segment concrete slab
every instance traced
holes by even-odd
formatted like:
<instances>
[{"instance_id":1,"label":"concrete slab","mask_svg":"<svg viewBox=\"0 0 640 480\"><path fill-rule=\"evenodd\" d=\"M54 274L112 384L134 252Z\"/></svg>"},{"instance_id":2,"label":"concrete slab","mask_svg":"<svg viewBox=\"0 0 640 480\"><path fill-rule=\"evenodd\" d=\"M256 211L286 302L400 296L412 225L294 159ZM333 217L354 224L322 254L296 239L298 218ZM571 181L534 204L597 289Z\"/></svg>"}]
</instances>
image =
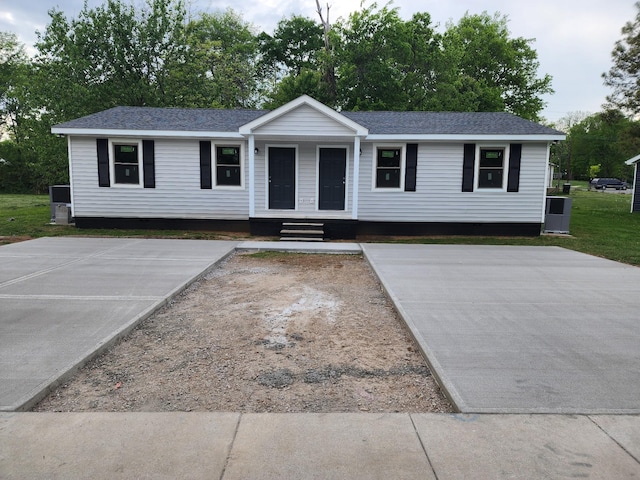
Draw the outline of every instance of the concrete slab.
<instances>
[{"instance_id":1,"label":"concrete slab","mask_svg":"<svg viewBox=\"0 0 640 480\"><path fill-rule=\"evenodd\" d=\"M0 262L3 266L0 278L0 382L0 411L12 411L28 408L45 395L47 390L100 350L105 348L211 267L234 250L236 242L106 238L66 238L44 238L0 247ZM5 260L11 266L5 270Z\"/></svg>"},{"instance_id":2,"label":"concrete slab","mask_svg":"<svg viewBox=\"0 0 640 480\"><path fill-rule=\"evenodd\" d=\"M640 368L640 330L636 327L640 304L636 289L640 282L639 268L555 247L362 244L365 254L420 345L437 377L461 412L506 413L640 413Z\"/></svg>"},{"instance_id":3,"label":"concrete slab","mask_svg":"<svg viewBox=\"0 0 640 480\"><path fill-rule=\"evenodd\" d=\"M637 478L640 474L640 464L586 417L582 416L514 415L456 415L410 414L438 479L450 480L475 478L500 479L533 479L583 478L624 479Z\"/></svg>"},{"instance_id":4,"label":"concrete slab","mask_svg":"<svg viewBox=\"0 0 640 480\"><path fill-rule=\"evenodd\" d=\"M355 243L333 243L304 242L282 241L274 242L252 241L246 241L238 244L237 249L241 251L245 250L268 251L281 251L311 253L344 254L361 254L362 250L359 244Z\"/></svg>"},{"instance_id":5,"label":"concrete slab","mask_svg":"<svg viewBox=\"0 0 640 480\"><path fill-rule=\"evenodd\" d=\"M600 415L590 417L592 421L596 423L601 429L632 456L640 464L640 416L619 415L615 416L604 416Z\"/></svg>"},{"instance_id":6,"label":"concrete slab","mask_svg":"<svg viewBox=\"0 0 640 480\"><path fill-rule=\"evenodd\" d=\"M242 419L223 480L266 479L416 479L435 479L409 416L405 414L366 415L358 414L245 414Z\"/></svg>"},{"instance_id":7,"label":"concrete slab","mask_svg":"<svg viewBox=\"0 0 640 480\"><path fill-rule=\"evenodd\" d=\"M240 415L233 413L177 413L94 413L90 414L42 413L0 414L0 477L4 479L49 479L53 478L109 480L120 479L222 479L226 459L231 447Z\"/></svg>"}]
</instances>

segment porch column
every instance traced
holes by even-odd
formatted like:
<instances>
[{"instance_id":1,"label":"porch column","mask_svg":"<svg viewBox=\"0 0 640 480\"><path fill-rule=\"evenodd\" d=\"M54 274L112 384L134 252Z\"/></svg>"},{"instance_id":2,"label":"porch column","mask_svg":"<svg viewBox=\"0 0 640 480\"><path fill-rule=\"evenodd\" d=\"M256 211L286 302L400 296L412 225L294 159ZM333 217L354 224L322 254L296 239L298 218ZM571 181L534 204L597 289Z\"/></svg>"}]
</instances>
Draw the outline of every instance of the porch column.
<instances>
[{"instance_id":1,"label":"porch column","mask_svg":"<svg viewBox=\"0 0 640 480\"><path fill-rule=\"evenodd\" d=\"M360 137L356 136L354 140L354 154L353 185L352 210L352 219L357 221L358 217L358 208L359 186L359 175L360 152L361 144Z\"/></svg>"},{"instance_id":2,"label":"porch column","mask_svg":"<svg viewBox=\"0 0 640 480\"><path fill-rule=\"evenodd\" d=\"M251 218L255 217L255 138L253 134L251 134L248 139L249 161L249 173L248 177L249 187L249 217Z\"/></svg>"}]
</instances>

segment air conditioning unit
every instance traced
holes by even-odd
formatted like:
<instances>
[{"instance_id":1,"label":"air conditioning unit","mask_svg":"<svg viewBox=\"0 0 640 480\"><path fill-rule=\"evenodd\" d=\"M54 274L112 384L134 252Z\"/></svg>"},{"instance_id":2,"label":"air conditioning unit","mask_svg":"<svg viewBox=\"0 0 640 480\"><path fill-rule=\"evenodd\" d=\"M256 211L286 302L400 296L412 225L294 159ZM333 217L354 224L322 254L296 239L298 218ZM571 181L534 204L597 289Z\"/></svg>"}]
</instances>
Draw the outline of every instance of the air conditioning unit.
<instances>
[{"instance_id":1,"label":"air conditioning unit","mask_svg":"<svg viewBox=\"0 0 640 480\"><path fill-rule=\"evenodd\" d=\"M50 204L51 223L63 224L65 225L70 223L72 215L71 208L71 202L70 185L55 185L53 186L49 186ZM60 216L57 215L59 206L64 206L66 209L66 214L64 213L65 209L60 209Z\"/></svg>"},{"instance_id":2,"label":"air conditioning unit","mask_svg":"<svg viewBox=\"0 0 640 480\"><path fill-rule=\"evenodd\" d=\"M570 217L571 213L572 199L565 197L547 197L546 201L545 218L544 233L549 233L568 234L569 232Z\"/></svg>"}]
</instances>

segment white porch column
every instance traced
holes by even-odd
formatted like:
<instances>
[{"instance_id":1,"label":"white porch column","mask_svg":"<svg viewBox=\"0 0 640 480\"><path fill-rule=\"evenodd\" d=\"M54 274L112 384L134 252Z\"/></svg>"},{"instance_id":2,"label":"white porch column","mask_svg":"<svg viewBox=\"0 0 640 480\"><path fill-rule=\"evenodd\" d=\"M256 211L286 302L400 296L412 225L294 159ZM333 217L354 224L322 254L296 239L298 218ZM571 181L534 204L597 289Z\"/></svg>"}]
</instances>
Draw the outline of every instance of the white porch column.
<instances>
[{"instance_id":1,"label":"white porch column","mask_svg":"<svg viewBox=\"0 0 640 480\"><path fill-rule=\"evenodd\" d=\"M352 211L352 219L357 221L358 217L358 210L359 188L359 171L360 155L361 141L359 136L356 136L354 140L354 153L353 184Z\"/></svg>"},{"instance_id":2,"label":"white porch column","mask_svg":"<svg viewBox=\"0 0 640 480\"><path fill-rule=\"evenodd\" d=\"M255 217L255 138L253 134L251 134L248 139L249 159L249 173L248 177L249 187L249 217L251 218Z\"/></svg>"}]
</instances>

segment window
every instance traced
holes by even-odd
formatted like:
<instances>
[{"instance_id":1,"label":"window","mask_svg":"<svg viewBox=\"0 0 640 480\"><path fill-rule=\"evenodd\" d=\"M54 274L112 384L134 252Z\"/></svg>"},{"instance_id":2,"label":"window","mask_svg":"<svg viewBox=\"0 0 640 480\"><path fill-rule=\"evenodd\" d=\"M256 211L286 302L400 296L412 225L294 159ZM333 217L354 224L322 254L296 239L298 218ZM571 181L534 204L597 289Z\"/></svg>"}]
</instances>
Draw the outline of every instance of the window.
<instances>
[{"instance_id":1,"label":"window","mask_svg":"<svg viewBox=\"0 0 640 480\"><path fill-rule=\"evenodd\" d=\"M480 148L480 158L478 170L478 183L477 187L480 189L484 188L491 189L499 189L503 188L505 150L502 148Z\"/></svg>"},{"instance_id":2,"label":"window","mask_svg":"<svg viewBox=\"0 0 640 480\"><path fill-rule=\"evenodd\" d=\"M241 171L241 151L240 146L216 146L216 155L215 159L216 165L216 186L242 186Z\"/></svg>"},{"instance_id":3,"label":"window","mask_svg":"<svg viewBox=\"0 0 640 480\"><path fill-rule=\"evenodd\" d=\"M382 189L398 189L403 188L401 184L403 164L401 147L378 147L376 157L376 165L375 188Z\"/></svg>"},{"instance_id":4,"label":"window","mask_svg":"<svg viewBox=\"0 0 640 480\"><path fill-rule=\"evenodd\" d=\"M112 142L114 183L119 184L140 185L141 172L140 163L140 149L138 143L128 143Z\"/></svg>"}]
</instances>

